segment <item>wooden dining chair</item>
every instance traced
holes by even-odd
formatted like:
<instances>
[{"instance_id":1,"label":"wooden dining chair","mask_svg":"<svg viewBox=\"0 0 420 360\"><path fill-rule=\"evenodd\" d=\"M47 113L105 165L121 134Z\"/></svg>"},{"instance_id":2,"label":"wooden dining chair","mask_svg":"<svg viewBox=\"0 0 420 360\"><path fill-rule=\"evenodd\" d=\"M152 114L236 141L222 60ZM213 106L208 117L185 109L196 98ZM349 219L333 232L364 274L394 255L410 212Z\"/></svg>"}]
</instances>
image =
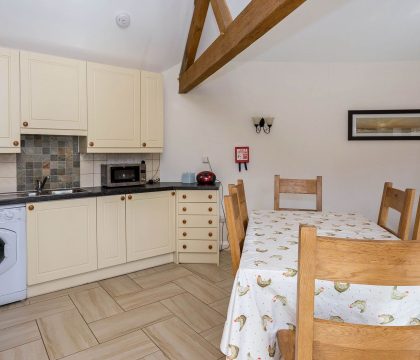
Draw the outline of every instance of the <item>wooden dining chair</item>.
<instances>
[{"instance_id":1,"label":"wooden dining chair","mask_svg":"<svg viewBox=\"0 0 420 360\"><path fill-rule=\"evenodd\" d=\"M249 217L247 205L245 192L244 183L242 179L238 179L236 185L232 184L228 184L229 194L231 195L236 192L238 198L239 206L240 213L244 228L245 232L246 232L249 220Z\"/></svg>"},{"instance_id":2,"label":"wooden dining chair","mask_svg":"<svg viewBox=\"0 0 420 360\"><path fill-rule=\"evenodd\" d=\"M378 219L378 225L390 232L402 240L407 240L409 237L410 226L412 210L415 194L415 189L407 189L404 191L394 188L392 182L385 182ZM390 207L400 213L399 225L397 231L392 230L387 224L388 220L389 211Z\"/></svg>"},{"instance_id":3,"label":"wooden dining chair","mask_svg":"<svg viewBox=\"0 0 420 360\"><path fill-rule=\"evenodd\" d=\"M419 199L418 205L415 222L413 234L413 239L416 240L420 241L420 196Z\"/></svg>"},{"instance_id":4,"label":"wooden dining chair","mask_svg":"<svg viewBox=\"0 0 420 360\"><path fill-rule=\"evenodd\" d=\"M420 286L420 241L409 241L353 240L322 237L317 236L316 228L312 226L301 226L299 246L297 317L296 338L291 330L279 330L278 335L279 348L290 357L285 360L311 360L315 359L330 360L336 359L345 360L389 360L394 359L403 360L420 359L420 326L379 326L342 323L314 318L314 301L315 279L345 282L355 284L391 286ZM291 346L295 340L295 348Z\"/></svg>"},{"instance_id":5,"label":"wooden dining chair","mask_svg":"<svg viewBox=\"0 0 420 360\"><path fill-rule=\"evenodd\" d=\"M244 241L245 239L245 232L243 226L242 220L240 215L238 199L236 192L231 195L224 196L224 202L226 214L226 221L228 233L228 239L230 246L231 257L232 267L232 271L233 275L235 275L239 267L240 260Z\"/></svg>"},{"instance_id":6,"label":"wooden dining chair","mask_svg":"<svg viewBox=\"0 0 420 360\"><path fill-rule=\"evenodd\" d=\"M305 210L311 210L309 209L300 209L280 208L280 194L309 194L316 195L316 211L322 211L322 176L319 176L315 179L289 179L281 178L280 175L275 175L274 180L274 210L292 210L296 211Z\"/></svg>"}]
</instances>

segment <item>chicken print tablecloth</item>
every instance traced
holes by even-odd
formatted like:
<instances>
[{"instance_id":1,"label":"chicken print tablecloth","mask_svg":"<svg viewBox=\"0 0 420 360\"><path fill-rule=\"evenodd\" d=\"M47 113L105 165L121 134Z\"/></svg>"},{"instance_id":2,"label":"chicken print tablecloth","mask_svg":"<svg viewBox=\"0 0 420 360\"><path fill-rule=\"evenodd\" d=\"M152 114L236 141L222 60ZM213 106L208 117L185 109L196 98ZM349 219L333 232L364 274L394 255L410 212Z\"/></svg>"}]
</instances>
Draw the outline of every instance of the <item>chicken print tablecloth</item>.
<instances>
[{"instance_id":1,"label":"chicken print tablecloth","mask_svg":"<svg viewBox=\"0 0 420 360\"><path fill-rule=\"evenodd\" d=\"M250 219L239 269L236 275L231 296L227 318L221 343L221 350L229 360L262 360L266 359L273 360L280 358L280 352L276 343L276 332L280 329L295 328L296 319L298 240L299 224L315 225L318 230L318 235L345 238L392 240L397 239L376 224L359 215L351 213L343 214L329 212L260 210L251 212ZM315 317L353 323L377 325L399 325L420 324L420 287L393 287L358 285L317 280L315 296Z\"/></svg>"}]
</instances>

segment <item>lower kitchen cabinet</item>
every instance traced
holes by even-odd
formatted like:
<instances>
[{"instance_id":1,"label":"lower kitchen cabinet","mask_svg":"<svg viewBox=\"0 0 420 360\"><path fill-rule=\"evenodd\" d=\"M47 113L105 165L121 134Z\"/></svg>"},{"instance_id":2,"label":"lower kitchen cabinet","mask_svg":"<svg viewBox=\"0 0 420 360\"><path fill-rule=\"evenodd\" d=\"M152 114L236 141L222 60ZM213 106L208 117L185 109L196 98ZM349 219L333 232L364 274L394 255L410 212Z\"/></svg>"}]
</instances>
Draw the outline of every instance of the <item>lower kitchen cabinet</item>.
<instances>
[{"instance_id":1,"label":"lower kitchen cabinet","mask_svg":"<svg viewBox=\"0 0 420 360\"><path fill-rule=\"evenodd\" d=\"M32 285L83 273L97 269L96 228L96 198L91 198L81 199L50 201L27 204L27 233L28 255L28 285Z\"/></svg>"},{"instance_id":2,"label":"lower kitchen cabinet","mask_svg":"<svg viewBox=\"0 0 420 360\"><path fill-rule=\"evenodd\" d=\"M97 239L98 261L98 267L99 269L107 267L127 263L126 238L126 210L125 208L126 200L126 195L117 195L115 196L97 197Z\"/></svg>"},{"instance_id":3,"label":"lower kitchen cabinet","mask_svg":"<svg viewBox=\"0 0 420 360\"><path fill-rule=\"evenodd\" d=\"M127 261L133 261L164 254L170 253L175 251L175 192L166 191L156 192L128 195L126 199L126 215Z\"/></svg>"}]
</instances>

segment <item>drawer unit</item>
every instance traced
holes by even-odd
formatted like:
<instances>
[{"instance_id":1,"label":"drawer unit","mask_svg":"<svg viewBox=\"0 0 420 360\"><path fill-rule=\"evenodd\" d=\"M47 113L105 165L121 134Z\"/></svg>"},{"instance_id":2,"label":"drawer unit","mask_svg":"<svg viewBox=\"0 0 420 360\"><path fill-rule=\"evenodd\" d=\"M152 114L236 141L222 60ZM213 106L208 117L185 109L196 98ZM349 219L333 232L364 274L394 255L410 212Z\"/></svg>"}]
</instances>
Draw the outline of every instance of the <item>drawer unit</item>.
<instances>
[{"instance_id":1,"label":"drawer unit","mask_svg":"<svg viewBox=\"0 0 420 360\"><path fill-rule=\"evenodd\" d=\"M178 239L189 239L194 240L192 239L203 240L216 240L218 239L218 235L215 230L217 229L213 228L181 228L179 229L178 230Z\"/></svg>"},{"instance_id":2,"label":"drawer unit","mask_svg":"<svg viewBox=\"0 0 420 360\"><path fill-rule=\"evenodd\" d=\"M218 201L218 192L216 191L210 191L203 190L199 191L178 191L177 194L177 198L178 202L204 203L210 202L215 203Z\"/></svg>"},{"instance_id":3,"label":"drawer unit","mask_svg":"<svg viewBox=\"0 0 420 360\"><path fill-rule=\"evenodd\" d=\"M219 195L218 191L200 190L192 190L188 191L180 190L177 193L177 260L181 263L219 263Z\"/></svg>"},{"instance_id":4,"label":"drawer unit","mask_svg":"<svg viewBox=\"0 0 420 360\"><path fill-rule=\"evenodd\" d=\"M183 241L179 241L178 244L178 252L199 253L217 253L218 251L218 245L217 241L199 241L189 240L185 240Z\"/></svg>"},{"instance_id":5,"label":"drawer unit","mask_svg":"<svg viewBox=\"0 0 420 360\"><path fill-rule=\"evenodd\" d=\"M178 214L193 215L218 215L218 203L178 203Z\"/></svg>"},{"instance_id":6,"label":"drawer unit","mask_svg":"<svg viewBox=\"0 0 420 360\"><path fill-rule=\"evenodd\" d=\"M179 228L186 227L218 227L218 217L213 215L179 215L178 218L178 226Z\"/></svg>"}]
</instances>

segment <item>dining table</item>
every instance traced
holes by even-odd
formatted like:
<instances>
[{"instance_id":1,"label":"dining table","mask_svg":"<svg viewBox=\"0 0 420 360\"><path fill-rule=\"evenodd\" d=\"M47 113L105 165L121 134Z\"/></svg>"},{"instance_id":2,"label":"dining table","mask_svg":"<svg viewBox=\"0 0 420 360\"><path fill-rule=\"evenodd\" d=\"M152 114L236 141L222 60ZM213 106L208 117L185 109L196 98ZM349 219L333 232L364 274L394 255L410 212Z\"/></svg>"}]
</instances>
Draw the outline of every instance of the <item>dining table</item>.
<instances>
[{"instance_id":1,"label":"dining table","mask_svg":"<svg viewBox=\"0 0 420 360\"><path fill-rule=\"evenodd\" d=\"M299 228L301 224L316 226L318 236L355 239L384 240L398 240L395 236L360 214L331 212L255 210L251 212L238 271L235 276L220 348L228 360L241 359L249 360L280 359L281 351L276 340L276 332L281 329L292 329L296 328ZM361 324L396 326L420 325L420 287L373 286L321 280L316 280L315 289L315 317L334 321Z\"/></svg>"}]
</instances>

